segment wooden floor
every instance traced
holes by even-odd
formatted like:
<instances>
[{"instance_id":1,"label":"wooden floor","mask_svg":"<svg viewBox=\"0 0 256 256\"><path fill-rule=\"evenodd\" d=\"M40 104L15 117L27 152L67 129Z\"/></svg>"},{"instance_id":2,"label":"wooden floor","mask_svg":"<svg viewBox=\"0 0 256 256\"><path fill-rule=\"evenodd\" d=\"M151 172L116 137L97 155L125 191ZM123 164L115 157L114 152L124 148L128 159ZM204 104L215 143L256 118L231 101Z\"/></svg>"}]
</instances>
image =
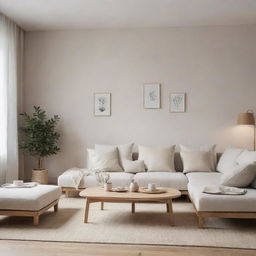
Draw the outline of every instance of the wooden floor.
<instances>
[{"instance_id":1,"label":"wooden floor","mask_svg":"<svg viewBox=\"0 0 256 256\"><path fill-rule=\"evenodd\" d=\"M107 256L111 255L116 256L172 256L197 256L201 255L206 256L249 256L256 255L256 250L227 249L220 248L198 247L189 247L167 246L155 246L133 245L94 244L78 243L43 242L27 241L20 241L0 240L0 255L3 256Z\"/></svg>"}]
</instances>

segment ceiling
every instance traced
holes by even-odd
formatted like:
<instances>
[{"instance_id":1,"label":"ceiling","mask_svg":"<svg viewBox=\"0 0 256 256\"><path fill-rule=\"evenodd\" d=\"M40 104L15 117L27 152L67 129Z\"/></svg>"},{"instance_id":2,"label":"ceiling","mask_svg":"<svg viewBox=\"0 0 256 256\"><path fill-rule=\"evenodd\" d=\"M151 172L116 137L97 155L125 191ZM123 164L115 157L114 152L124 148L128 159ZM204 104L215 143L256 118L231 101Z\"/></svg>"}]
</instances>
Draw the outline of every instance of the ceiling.
<instances>
[{"instance_id":1,"label":"ceiling","mask_svg":"<svg viewBox=\"0 0 256 256\"><path fill-rule=\"evenodd\" d=\"M41 30L80 29L107 28L135 28L158 27L185 26L225 25L252 24L256 24L256 0L0 0L0 11L9 17L27 31Z\"/></svg>"}]
</instances>

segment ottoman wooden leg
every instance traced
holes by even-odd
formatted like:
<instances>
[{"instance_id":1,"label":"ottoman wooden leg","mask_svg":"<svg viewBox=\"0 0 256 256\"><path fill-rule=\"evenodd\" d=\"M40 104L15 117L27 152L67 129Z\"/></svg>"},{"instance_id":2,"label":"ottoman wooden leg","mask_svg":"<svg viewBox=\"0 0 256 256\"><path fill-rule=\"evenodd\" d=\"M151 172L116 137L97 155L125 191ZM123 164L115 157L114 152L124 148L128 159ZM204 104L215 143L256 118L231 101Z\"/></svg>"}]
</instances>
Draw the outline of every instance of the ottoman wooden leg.
<instances>
[{"instance_id":1,"label":"ottoman wooden leg","mask_svg":"<svg viewBox=\"0 0 256 256\"><path fill-rule=\"evenodd\" d=\"M58 210L58 203L54 205L54 212L57 212Z\"/></svg>"},{"instance_id":2,"label":"ottoman wooden leg","mask_svg":"<svg viewBox=\"0 0 256 256\"><path fill-rule=\"evenodd\" d=\"M202 216L198 215L198 226L199 228L203 228L204 226L204 218Z\"/></svg>"},{"instance_id":3,"label":"ottoman wooden leg","mask_svg":"<svg viewBox=\"0 0 256 256\"><path fill-rule=\"evenodd\" d=\"M35 215L34 217L33 215L33 221L34 225L38 225L39 223L39 215Z\"/></svg>"},{"instance_id":4,"label":"ottoman wooden leg","mask_svg":"<svg viewBox=\"0 0 256 256\"><path fill-rule=\"evenodd\" d=\"M104 210L104 202L101 202L101 210Z\"/></svg>"}]
</instances>

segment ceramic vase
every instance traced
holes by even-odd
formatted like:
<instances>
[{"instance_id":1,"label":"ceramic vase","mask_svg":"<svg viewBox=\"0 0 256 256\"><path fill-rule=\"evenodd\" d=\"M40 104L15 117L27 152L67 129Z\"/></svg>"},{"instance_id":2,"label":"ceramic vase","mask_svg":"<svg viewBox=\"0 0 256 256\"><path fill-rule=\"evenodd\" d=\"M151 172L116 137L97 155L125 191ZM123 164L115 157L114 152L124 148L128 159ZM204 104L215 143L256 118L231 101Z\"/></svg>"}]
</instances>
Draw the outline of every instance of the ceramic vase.
<instances>
[{"instance_id":1,"label":"ceramic vase","mask_svg":"<svg viewBox=\"0 0 256 256\"><path fill-rule=\"evenodd\" d=\"M139 188L139 187L138 183L132 180L131 184L130 182L129 191L132 192L138 192Z\"/></svg>"}]
</instances>

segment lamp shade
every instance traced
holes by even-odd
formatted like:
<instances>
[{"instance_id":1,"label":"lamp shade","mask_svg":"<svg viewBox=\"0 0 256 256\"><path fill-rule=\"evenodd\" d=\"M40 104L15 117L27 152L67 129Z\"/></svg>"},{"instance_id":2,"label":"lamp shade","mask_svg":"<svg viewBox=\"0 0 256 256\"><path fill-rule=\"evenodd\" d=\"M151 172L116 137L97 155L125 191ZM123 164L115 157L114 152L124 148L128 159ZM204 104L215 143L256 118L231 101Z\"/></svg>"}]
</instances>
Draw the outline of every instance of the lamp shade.
<instances>
[{"instance_id":1,"label":"lamp shade","mask_svg":"<svg viewBox=\"0 0 256 256\"><path fill-rule=\"evenodd\" d=\"M253 112L249 112L249 111L245 113L241 113L238 115L237 124L242 125L255 125L255 121Z\"/></svg>"}]
</instances>

